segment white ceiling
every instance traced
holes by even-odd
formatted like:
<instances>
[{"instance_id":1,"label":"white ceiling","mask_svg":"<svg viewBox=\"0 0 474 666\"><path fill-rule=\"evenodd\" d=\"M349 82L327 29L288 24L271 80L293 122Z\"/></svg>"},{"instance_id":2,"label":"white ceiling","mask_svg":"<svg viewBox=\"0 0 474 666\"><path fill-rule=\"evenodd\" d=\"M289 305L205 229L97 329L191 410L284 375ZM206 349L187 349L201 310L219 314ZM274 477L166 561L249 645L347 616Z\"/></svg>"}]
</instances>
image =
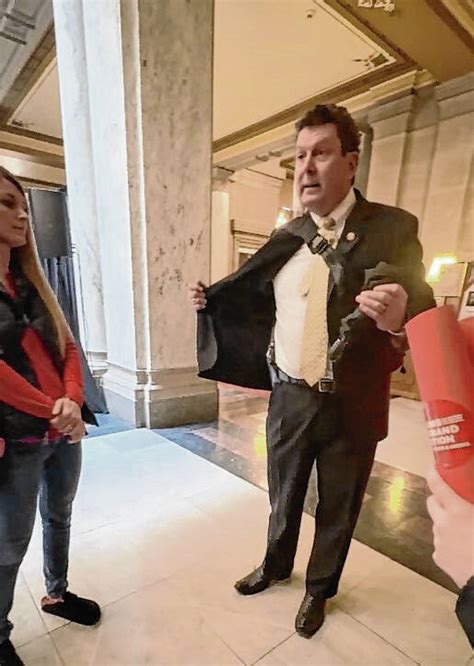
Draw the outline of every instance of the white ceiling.
<instances>
[{"instance_id":1,"label":"white ceiling","mask_svg":"<svg viewBox=\"0 0 474 666\"><path fill-rule=\"evenodd\" d=\"M40 132L43 134L57 138L61 138L62 134L60 100L58 74L55 62L53 62L47 69L41 78L22 101L10 123L14 125L20 122L22 128L32 131Z\"/></svg>"},{"instance_id":2,"label":"white ceiling","mask_svg":"<svg viewBox=\"0 0 474 666\"><path fill-rule=\"evenodd\" d=\"M14 41L4 36L0 36L0 102L5 95L19 73L43 37L52 17L52 7L51 0L0 0L0 31L24 41L26 45ZM35 27L31 28L16 22L4 14L7 8L12 16L24 15L28 20L26 21Z\"/></svg>"},{"instance_id":3,"label":"white ceiling","mask_svg":"<svg viewBox=\"0 0 474 666\"><path fill-rule=\"evenodd\" d=\"M377 46L326 7L320 0L216 0L215 12L214 85L214 138L222 137L268 117L337 85L361 76L369 70L365 63L381 50ZM57 71L54 62L18 109L11 121L30 130L56 137L61 137L61 127ZM385 66L393 61L387 53ZM39 4L43 0L21 0Z\"/></svg>"},{"instance_id":4,"label":"white ceiling","mask_svg":"<svg viewBox=\"0 0 474 666\"><path fill-rule=\"evenodd\" d=\"M343 23L340 16L331 12L321 3L316 4L309 0L217 0L215 14L214 109L214 138L219 138L288 108L325 90L364 74L368 70L363 62L353 62L357 59L364 60L380 50L353 27ZM315 14L312 18L307 18L308 12Z\"/></svg>"}]
</instances>

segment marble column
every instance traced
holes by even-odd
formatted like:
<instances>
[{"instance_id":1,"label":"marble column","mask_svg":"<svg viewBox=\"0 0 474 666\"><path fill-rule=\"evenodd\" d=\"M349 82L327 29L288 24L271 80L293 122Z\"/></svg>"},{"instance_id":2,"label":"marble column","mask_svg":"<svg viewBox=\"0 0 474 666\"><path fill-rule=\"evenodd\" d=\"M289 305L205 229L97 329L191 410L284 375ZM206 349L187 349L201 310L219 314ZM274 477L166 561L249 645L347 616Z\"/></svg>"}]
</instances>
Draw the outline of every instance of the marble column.
<instances>
[{"instance_id":1,"label":"marble column","mask_svg":"<svg viewBox=\"0 0 474 666\"><path fill-rule=\"evenodd\" d=\"M68 202L78 307L81 341L94 375L105 373L107 354L101 267L97 216L96 195L92 147L84 33L82 14L82 0L53 0L58 73L59 77Z\"/></svg>"},{"instance_id":2,"label":"marble column","mask_svg":"<svg viewBox=\"0 0 474 666\"><path fill-rule=\"evenodd\" d=\"M294 177L292 185L292 213L293 219L303 214L305 209L301 201L297 185L296 177L295 179Z\"/></svg>"},{"instance_id":3,"label":"marble column","mask_svg":"<svg viewBox=\"0 0 474 666\"><path fill-rule=\"evenodd\" d=\"M368 113L368 121L373 131L370 167L367 184L367 199L397 206L402 166L404 162L408 125L414 99L414 95L410 94L378 106Z\"/></svg>"},{"instance_id":4,"label":"marble column","mask_svg":"<svg viewBox=\"0 0 474 666\"><path fill-rule=\"evenodd\" d=\"M281 178L258 172L248 168L236 172L233 178L230 200L230 216L234 222L234 231L238 231L257 234L268 237L274 230L280 206Z\"/></svg>"},{"instance_id":5,"label":"marble column","mask_svg":"<svg viewBox=\"0 0 474 666\"><path fill-rule=\"evenodd\" d=\"M209 0L190 2L183 0L110 0L106 3L84 2L83 9L101 247L105 249L102 264L109 368L103 382L110 410L139 426L162 427L214 419L217 408L217 393L215 384L196 378L195 315L187 301L187 284L199 278L208 283L210 275L210 246L212 55L213 2Z\"/></svg>"},{"instance_id":6,"label":"marble column","mask_svg":"<svg viewBox=\"0 0 474 666\"><path fill-rule=\"evenodd\" d=\"M397 205L416 215L419 221L419 232L420 238L423 233L424 212L427 201L428 189L432 166L438 127L438 110L435 97L434 87L432 84L416 90L414 103L409 122L405 148L405 154L399 188Z\"/></svg>"},{"instance_id":7,"label":"marble column","mask_svg":"<svg viewBox=\"0 0 474 666\"><path fill-rule=\"evenodd\" d=\"M229 187L230 181L233 171L220 167L214 167L212 172L211 233L211 283L216 282L229 274L232 270L232 237L230 215L230 198Z\"/></svg>"},{"instance_id":8,"label":"marble column","mask_svg":"<svg viewBox=\"0 0 474 666\"><path fill-rule=\"evenodd\" d=\"M439 123L424 216L424 224L422 236L428 266L436 253L457 253L461 246L472 248L473 227L472 220L469 216L473 209L472 200L472 172L474 121L474 73L437 85L436 94L439 111ZM468 258L467 253L463 251L463 257Z\"/></svg>"},{"instance_id":9,"label":"marble column","mask_svg":"<svg viewBox=\"0 0 474 666\"><path fill-rule=\"evenodd\" d=\"M358 167L356 173L354 186L366 197L370 169L372 149L373 132L371 128L365 128L362 132Z\"/></svg>"}]
</instances>

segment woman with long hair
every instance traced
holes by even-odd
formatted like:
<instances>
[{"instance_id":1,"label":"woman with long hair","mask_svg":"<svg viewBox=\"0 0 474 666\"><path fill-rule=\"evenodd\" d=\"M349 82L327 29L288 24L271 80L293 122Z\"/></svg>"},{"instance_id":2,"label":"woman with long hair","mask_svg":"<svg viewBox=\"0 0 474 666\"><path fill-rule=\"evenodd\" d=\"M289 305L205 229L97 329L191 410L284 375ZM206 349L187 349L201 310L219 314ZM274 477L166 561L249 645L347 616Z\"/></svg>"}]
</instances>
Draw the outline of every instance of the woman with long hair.
<instances>
[{"instance_id":1,"label":"woman with long hair","mask_svg":"<svg viewBox=\"0 0 474 666\"><path fill-rule=\"evenodd\" d=\"M84 404L82 378L79 355L65 318L41 268L30 223L26 198L21 185L8 171L0 166L0 666L17 666L22 663L9 638L13 626L8 618L13 602L14 589L20 565L28 547L34 524L38 496L43 529L44 572L47 594L41 601L42 611L85 625L94 625L100 620L100 607L93 601L79 597L69 592L67 579L71 510L79 479L81 463L81 439L84 435L84 419L94 423L94 417Z\"/></svg>"}]
</instances>

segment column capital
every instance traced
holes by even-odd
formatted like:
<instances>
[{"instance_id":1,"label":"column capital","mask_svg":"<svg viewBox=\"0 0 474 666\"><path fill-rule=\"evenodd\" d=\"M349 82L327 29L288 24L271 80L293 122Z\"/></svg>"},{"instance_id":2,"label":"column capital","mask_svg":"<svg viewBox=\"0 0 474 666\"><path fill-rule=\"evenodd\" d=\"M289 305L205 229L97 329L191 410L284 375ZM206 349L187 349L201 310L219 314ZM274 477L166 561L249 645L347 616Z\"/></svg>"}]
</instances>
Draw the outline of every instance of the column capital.
<instances>
[{"instance_id":1,"label":"column capital","mask_svg":"<svg viewBox=\"0 0 474 666\"><path fill-rule=\"evenodd\" d=\"M369 112L367 109L363 109L350 113L361 133L364 134L372 130L371 129L369 119Z\"/></svg>"},{"instance_id":2,"label":"column capital","mask_svg":"<svg viewBox=\"0 0 474 666\"><path fill-rule=\"evenodd\" d=\"M456 78L436 86L435 92L440 112L440 120L445 120L457 116L463 115L474 111L474 73L470 73L464 76Z\"/></svg>"},{"instance_id":3,"label":"column capital","mask_svg":"<svg viewBox=\"0 0 474 666\"><path fill-rule=\"evenodd\" d=\"M411 90L408 94L391 101L379 105L368 113L368 120L374 131L374 140L407 132L409 119L413 109L415 101L415 95Z\"/></svg>"},{"instance_id":4,"label":"column capital","mask_svg":"<svg viewBox=\"0 0 474 666\"><path fill-rule=\"evenodd\" d=\"M219 166L212 166L212 187L214 190L224 186L231 182L231 179L235 172L232 170L225 167Z\"/></svg>"}]
</instances>

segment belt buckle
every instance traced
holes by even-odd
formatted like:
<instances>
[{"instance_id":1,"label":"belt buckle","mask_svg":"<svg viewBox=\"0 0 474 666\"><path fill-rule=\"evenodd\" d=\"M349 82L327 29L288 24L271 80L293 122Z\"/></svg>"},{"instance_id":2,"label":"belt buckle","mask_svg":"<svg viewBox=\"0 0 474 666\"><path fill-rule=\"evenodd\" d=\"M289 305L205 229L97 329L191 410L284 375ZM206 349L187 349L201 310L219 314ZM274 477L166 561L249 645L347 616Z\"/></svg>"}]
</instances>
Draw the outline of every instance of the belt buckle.
<instances>
[{"instance_id":1,"label":"belt buckle","mask_svg":"<svg viewBox=\"0 0 474 666\"><path fill-rule=\"evenodd\" d=\"M323 379L319 380L317 385L319 392L324 393L334 393L335 391L335 382L333 379L325 378L321 378Z\"/></svg>"}]
</instances>

